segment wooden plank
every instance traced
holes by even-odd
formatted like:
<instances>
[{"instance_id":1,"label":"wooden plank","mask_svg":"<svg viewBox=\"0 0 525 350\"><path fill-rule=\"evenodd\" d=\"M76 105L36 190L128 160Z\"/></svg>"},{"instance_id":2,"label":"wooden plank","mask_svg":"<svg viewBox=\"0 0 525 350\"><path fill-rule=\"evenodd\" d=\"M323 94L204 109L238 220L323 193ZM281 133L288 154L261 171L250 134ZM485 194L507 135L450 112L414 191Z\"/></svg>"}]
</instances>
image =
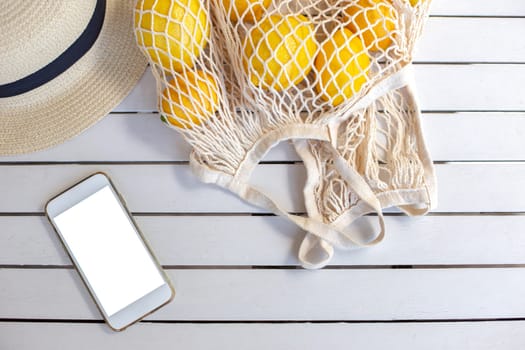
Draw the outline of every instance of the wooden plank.
<instances>
[{"instance_id":1,"label":"wooden plank","mask_svg":"<svg viewBox=\"0 0 525 350\"><path fill-rule=\"evenodd\" d=\"M167 270L177 292L175 300L148 318L152 320L225 320L389 320L518 318L525 315L523 268L487 268L481 269L389 269L328 270L312 271L298 269L288 270L271 269L243 270L220 269L200 270ZM33 319L101 319L75 271L71 269L0 269L0 318Z\"/></svg>"},{"instance_id":2,"label":"wooden plank","mask_svg":"<svg viewBox=\"0 0 525 350\"><path fill-rule=\"evenodd\" d=\"M156 84L150 67L149 66L135 87L130 93L112 112L150 112L157 111Z\"/></svg>"},{"instance_id":3,"label":"wooden plank","mask_svg":"<svg viewBox=\"0 0 525 350\"><path fill-rule=\"evenodd\" d=\"M525 264L525 216L430 216L419 218L392 216L386 218L387 236L381 244L374 248L352 251L337 251L330 265L466 265ZM162 265L175 266L238 265L256 266L300 265L295 255L304 233L299 228L279 217L229 216L137 216L136 220ZM47 265L70 266L70 262L46 218L39 216L0 217L0 265Z\"/></svg>"},{"instance_id":4,"label":"wooden plank","mask_svg":"<svg viewBox=\"0 0 525 350\"><path fill-rule=\"evenodd\" d=\"M524 321L508 322L410 323L310 324L306 323L298 324L160 324L142 323L135 325L122 333L113 333L103 324L29 323L6 322L0 324L0 344L4 350L32 350L37 348L41 350L70 349L82 350L103 349L121 350L172 348L189 349L251 349L255 350L322 349L329 348L335 350L353 348L373 350L383 350L387 348L393 350L455 350L459 348L466 350L518 350L525 342Z\"/></svg>"},{"instance_id":5,"label":"wooden plank","mask_svg":"<svg viewBox=\"0 0 525 350\"><path fill-rule=\"evenodd\" d=\"M39 152L12 157L0 157L0 162L63 162L147 162L188 161L190 147L179 134L165 127L158 119L158 114L112 114L79 136L50 149ZM525 137L525 113L475 113L428 113L423 115L423 129L431 155L435 161L480 160L525 160ZM289 142L282 142L268 153L263 161L301 161Z\"/></svg>"},{"instance_id":6,"label":"wooden plank","mask_svg":"<svg viewBox=\"0 0 525 350\"><path fill-rule=\"evenodd\" d=\"M8 157L0 157L0 162L21 162L36 161L41 162L49 161L58 162L62 161L121 162L153 161L157 162L168 161L188 161L191 148L188 143L184 141L180 134L167 127L161 122L158 113L140 113L138 114L111 114L95 125L78 136L52 148L38 152ZM299 159L292 146L282 142L282 145L270 151L265 160L272 161Z\"/></svg>"},{"instance_id":7,"label":"wooden plank","mask_svg":"<svg viewBox=\"0 0 525 350\"><path fill-rule=\"evenodd\" d=\"M438 113L436 114L424 114L422 122L425 139L433 159L437 161L450 161L473 160L477 161L492 160L525 160L525 137L525 113L454 113L446 114Z\"/></svg>"},{"instance_id":8,"label":"wooden plank","mask_svg":"<svg viewBox=\"0 0 525 350\"><path fill-rule=\"evenodd\" d=\"M148 165L48 165L26 166L4 166L0 174L0 198L10 198L0 201L0 212L42 212L46 202L51 196L96 171L104 171L114 180L129 205L130 210L137 212L263 212L263 210L247 204L231 193L216 186L202 183L192 174L188 165ZM286 208L296 211L302 210L302 185L304 181L304 172L299 166L273 165L264 165L254 172L254 183L263 184L272 193L282 200Z\"/></svg>"},{"instance_id":9,"label":"wooden plank","mask_svg":"<svg viewBox=\"0 0 525 350\"><path fill-rule=\"evenodd\" d=\"M114 180L133 212L180 213L209 212L219 213L252 212L260 213L266 211L248 204L229 192L212 185L202 183L192 175L187 165L159 165L155 164L139 165L3 165L0 172L0 213L31 212L42 212L47 199L95 171L103 171L109 174ZM518 212L525 211L525 198L518 189L525 187L525 163L453 163L436 165L439 188L439 201L436 212ZM254 173L252 182L256 187L264 188L286 208L293 212L304 212L302 195L305 173L303 164L265 164L257 167Z\"/></svg>"},{"instance_id":10,"label":"wooden plank","mask_svg":"<svg viewBox=\"0 0 525 350\"><path fill-rule=\"evenodd\" d=\"M433 0L431 6L431 15L462 16L525 16L525 4L520 0L501 0L497 1L489 0L477 0L474 2L470 0Z\"/></svg>"},{"instance_id":11,"label":"wooden plank","mask_svg":"<svg viewBox=\"0 0 525 350\"><path fill-rule=\"evenodd\" d=\"M525 31L525 18L458 18L443 17L439 18L430 18L427 23L419 42L414 60L418 62L514 62L523 62L525 55L525 40L522 35Z\"/></svg>"},{"instance_id":12,"label":"wooden plank","mask_svg":"<svg viewBox=\"0 0 525 350\"><path fill-rule=\"evenodd\" d=\"M438 205L435 211L442 212L498 212L502 211L515 212L525 210L525 199L519 190L525 186L525 178L521 175L525 168L525 164L519 163L497 163L493 164L485 163L476 163L474 164L445 164L436 166L436 171L438 187Z\"/></svg>"},{"instance_id":13,"label":"wooden plank","mask_svg":"<svg viewBox=\"0 0 525 350\"><path fill-rule=\"evenodd\" d=\"M504 111L525 110L525 86L522 82L525 78L525 65L477 65L419 65L414 68L421 109L436 111L444 110L453 111L472 110L476 111L491 110Z\"/></svg>"},{"instance_id":14,"label":"wooden plank","mask_svg":"<svg viewBox=\"0 0 525 350\"><path fill-rule=\"evenodd\" d=\"M465 111L478 111L489 110L506 111L525 110L525 85L521 82L525 81L525 65L514 64L502 65L482 65L478 64L468 65L450 65L428 64L428 65L415 65L416 80L419 93L421 97L421 109L426 110ZM156 111L155 86L152 73L148 70L137 86L121 104L115 108L114 112L131 111Z\"/></svg>"},{"instance_id":15,"label":"wooden plank","mask_svg":"<svg viewBox=\"0 0 525 350\"><path fill-rule=\"evenodd\" d=\"M0 161L9 162L19 162L35 161L42 162L51 161L55 162L66 161L119 161L123 162L136 161L163 161L188 160L191 148L177 133L167 127L161 122L158 114L144 113L140 114L115 114L109 115L93 126L88 129L78 136L49 149L32 153L6 157L0 157Z\"/></svg>"}]
</instances>

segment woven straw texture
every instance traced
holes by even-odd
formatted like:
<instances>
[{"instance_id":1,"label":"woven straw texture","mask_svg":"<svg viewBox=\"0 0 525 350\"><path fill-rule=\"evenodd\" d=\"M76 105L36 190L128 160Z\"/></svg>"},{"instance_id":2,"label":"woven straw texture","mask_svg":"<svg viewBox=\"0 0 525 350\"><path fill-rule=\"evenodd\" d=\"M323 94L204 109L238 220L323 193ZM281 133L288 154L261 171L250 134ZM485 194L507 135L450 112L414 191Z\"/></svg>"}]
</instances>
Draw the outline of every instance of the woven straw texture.
<instances>
[{"instance_id":1,"label":"woven straw texture","mask_svg":"<svg viewBox=\"0 0 525 350\"><path fill-rule=\"evenodd\" d=\"M33 90L17 96L0 99L0 155L7 155L32 152L58 144L80 133L109 113L132 89L145 70L147 62L136 46L133 34L133 0L107 0L104 24L99 37L91 49L69 69L51 81ZM33 72L60 55L76 38L83 30L92 13L95 1L58 2L54 1L9 1L0 2L1 21L0 43L2 62L0 73L0 83L8 83ZM8 56L12 61L4 67Z\"/></svg>"}]
</instances>

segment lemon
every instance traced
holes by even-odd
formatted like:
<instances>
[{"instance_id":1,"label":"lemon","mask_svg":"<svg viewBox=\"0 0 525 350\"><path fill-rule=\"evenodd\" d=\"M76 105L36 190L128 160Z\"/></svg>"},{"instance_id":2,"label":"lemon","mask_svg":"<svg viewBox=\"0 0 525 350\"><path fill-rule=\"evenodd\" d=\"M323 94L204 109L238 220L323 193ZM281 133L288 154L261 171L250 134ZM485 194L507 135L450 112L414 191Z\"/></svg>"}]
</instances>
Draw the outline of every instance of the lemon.
<instances>
[{"instance_id":1,"label":"lemon","mask_svg":"<svg viewBox=\"0 0 525 350\"><path fill-rule=\"evenodd\" d=\"M229 16L231 21L235 22L240 20L245 22L254 23L262 18L271 3L271 0L233 0L233 4L231 0L223 0L223 4L226 10L229 11Z\"/></svg>"},{"instance_id":2,"label":"lemon","mask_svg":"<svg viewBox=\"0 0 525 350\"><path fill-rule=\"evenodd\" d=\"M412 7L414 7L420 3L420 2L424 2L426 0L404 0L405 4L407 2L409 2ZM393 0L387 0L392 4L393 4Z\"/></svg>"},{"instance_id":3,"label":"lemon","mask_svg":"<svg viewBox=\"0 0 525 350\"><path fill-rule=\"evenodd\" d=\"M199 0L139 0L136 5L135 14L135 32L138 45L144 49L154 63L160 64L166 70L182 71L183 69L192 67L207 43L210 35L210 29L208 13Z\"/></svg>"},{"instance_id":4,"label":"lemon","mask_svg":"<svg viewBox=\"0 0 525 350\"><path fill-rule=\"evenodd\" d=\"M162 114L166 117L169 123L179 128L190 129L197 125L201 125L205 121L212 117L219 107L219 100L218 98L219 88L214 76L201 70L178 73L175 77L164 90L161 97L160 110Z\"/></svg>"},{"instance_id":5,"label":"lemon","mask_svg":"<svg viewBox=\"0 0 525 350\"><path fill-rule=\"evenodd\" d=\"M346 8L345 11L350 20L348 27L352 32L360 34L363 38L364 43L368 49L373 51L386 50L392 43L394 32L396 28L397 14L395 9L389 2L382 0L358 0L356 3Z\"/></svg>"},{"instance_id":6,"label":"lemon","mask_svg":"<svg viewBox=\"0 0 525 350\"><path fill-rule=\"evenodd\" d=\"M338 30L324 42L318 55L315 60L315 66L318 76L317 83L315 87L317 92L323 100L328 101L335 107L350 98L361 89L363 84L367 82L367 74L370 64L370 59L360 38L349 30L344 28Z\"/></svg>"},{"instance_id":7,"label":"lemon","mask_svg":"<svg viewBox=\"0 0 525 350\"><path fill-rule=\"evenodd\" d=\"M317 48L317 43L314 36L314 28L312 24L304 15L271 15L252 27L245 39L243 44L244 54L244 66L253 85L265 88L270 88L281 91L301 82L312 69L313 61Z\"/></svg>"}]
</instances>

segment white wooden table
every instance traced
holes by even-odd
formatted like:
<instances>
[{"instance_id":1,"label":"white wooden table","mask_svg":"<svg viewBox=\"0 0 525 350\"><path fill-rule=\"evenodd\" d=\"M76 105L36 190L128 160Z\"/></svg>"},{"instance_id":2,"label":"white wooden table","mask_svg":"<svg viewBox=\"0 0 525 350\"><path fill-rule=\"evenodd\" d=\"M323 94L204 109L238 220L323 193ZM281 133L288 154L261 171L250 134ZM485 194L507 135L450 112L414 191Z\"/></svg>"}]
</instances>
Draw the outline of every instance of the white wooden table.
<instances>
[{"instance_id":1,"label":"white wooden table","mask_svg":"<svg viewBox=\"0 0 525 350\"><path fill-rule=\"evenodd\" d=\"M152 75L148 72L128 98L111 115L79 137L53 149L29 155L0 159L0 350L39 349L227 349L521 349L525 348L525 113L525 2L521 0L434 0L432 13L416 59L417 81L422 103L424 130L436 165L439 184L439 207L425 218L407 218L393 211L387 216L388 236L380 247L348 253L338 252L331 265L319 272L299 270L296 252L303 233L283 219L272 216L215 187L201 184L190 173L187 162L189 149L175 133L162 125L156 112ZM173 303L123 333L112 333L105 325L43 215L43 205L50 196L96 170L106 171L115 181L178 291ZM301 194L305 171L289 145L279 145L257 169L254 180L288 201L288 209L298 212L304 211Z\"/></svg>"}]
</instances>

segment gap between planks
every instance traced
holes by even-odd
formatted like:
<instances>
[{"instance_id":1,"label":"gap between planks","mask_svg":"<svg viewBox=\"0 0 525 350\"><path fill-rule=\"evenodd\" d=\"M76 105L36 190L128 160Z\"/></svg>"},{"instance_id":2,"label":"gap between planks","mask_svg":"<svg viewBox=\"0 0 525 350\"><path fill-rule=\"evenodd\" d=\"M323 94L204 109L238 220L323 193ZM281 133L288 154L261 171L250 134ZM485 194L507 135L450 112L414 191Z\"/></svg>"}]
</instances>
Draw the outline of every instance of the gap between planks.
<instances>
[{"instance_id":1,"label":"gap between planks","mask_svg":"<svg viewBox=\"0 0 525 350\"><path fill-rule=\"evenodd\" d=\"M32 166L77 165L164 165L185 166L189 165L189 161L6 161L4 162L0 161L0 167L5 166ZM525 159L523 160L463 160L447 160L433 161L433 165L458 164L521 164L525 163ZM288 165L303 164L303 161L262 161L257 164L261 165Z\"/></svg>"},{"instance_id":2,"label":"gap between planks","mask_svg":"<svg viewBox=\"0 0 525 350\"><path fill-rule=\"evenodd\" d=\"M519 317L512 317L508 318L469 318L447 319L402 319L390 320L386 319L382 320L223 320L225 321L217 320L150 320L140 321L139 324L222 324L226 325L245 324L391 324L414 323L467 323L490 322L516 322L525 321L525 318ZM104 320L74 319L52 319L18 318L0 318L0 323L43 323L66 324L72 323L79 324L104 324Z\"/></svg>"},{"instance_id":3,"label":"gap between planks","mask_svg":"<svg viewBox=\"0 0 525 350\"><path fill-rule=\"evenodd\" d=\"M436 270L451 269L503 269L516 268L518 269L525 268L525 264L438 264L434 265L430 264L420 265L414 265L328 265L320 270L378 270L401 269ZM303 270L302 266L296 265L161 265L164 270L297 270ZM0 269L23 270L70 270L74 269L72 265L19 265L1 264Z\"/></svg>"},{"instance_id":4,"label":"gap between planks","mask_svg":"<svg viewBox=\"0 0 525 350\"><path fill-rule=\"evenodd\" d=\"M131 212L131 216L144 217L201 217L230 216L235 217L258 216L266 216L277 217L277 215L272 213L240 212L170 212ZM501 212L490 212L430 212L424 215L427 216L525 216L525 211ZM0 217L41 217L45 216L45 212L0 212ZM382 215L391 217L398 216L407 216L406 214L399 212L386 212ZM307 215L303 212L290 212L290 214L297 215ZM374 213L364 215L369 217L378 215Z\"/></svg>"}]
</instances>

